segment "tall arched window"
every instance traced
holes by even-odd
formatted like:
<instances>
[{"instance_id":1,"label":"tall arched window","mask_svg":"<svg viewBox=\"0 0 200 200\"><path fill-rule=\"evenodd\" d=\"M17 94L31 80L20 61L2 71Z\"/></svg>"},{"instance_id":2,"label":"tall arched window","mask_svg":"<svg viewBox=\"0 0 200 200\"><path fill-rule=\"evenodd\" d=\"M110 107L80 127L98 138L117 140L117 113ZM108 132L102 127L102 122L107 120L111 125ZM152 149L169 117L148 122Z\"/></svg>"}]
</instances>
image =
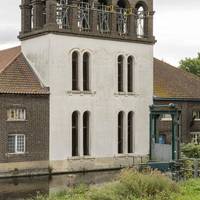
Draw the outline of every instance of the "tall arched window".
<instances>
[{"instance_id":1,"label":"tall arched window","mask_svg":"<svg viewBox=\"0 0 200 200\"><path fill-rule=\"evenodd\" d=\"M133 112L129 112L128 115L128 139L127 137L128 141L128 153L133 153Z\"/></svg>"},{"instance_id":2,"label":"tall arched window","mask_svg":"<svg viewBox=\"0 0 200 200\"><path fill-rule=\"evenodd\" d=\"M123 121L124 115L122 111L120 113L119 111L118 118L118 153L121 154L123 153L123 126L124 128Z\"/></svg>"},{"instance_id":3,"label":"tall arched window","mask_svg":"<svg viewBox=\"0 0 200 200\"><path fill-rule=\"evenodd\" d=\"M127 62L128 66L126 67L128 67L127 72L127 86L128 92L133 92L133 57L131 56L129 56Z\"/></svg>"},{"instance_id":4,"label":"tall arched window","mask_svg":"<svg viewBox=\"0 0 200 200\"><path fill-rule=\"evenodd\" d=\"M90 114L87 110L83 115L83 155L88 155L90 154L89 149L90 148L89 146L90 126Z\"/></svg>"},{"instance_id":5,"label":"tall arched window","mask_svg":"<svg viewBox=\"0 0 200 200\"><path fill-rule=\"evenodd\" d=\"M141 38L144 37L145 31L145 10L143 5L138 4L136 7L136 31L137 37Z\"/></svg>"},{"instance_id":6,"label":"tall arched window","mask_svg":"<svg viewBox=\"0 0 200 200\"><path fill-rule=\"evenodd\" d=\"M79 61L78 57L79 59L78 52L76 51L72 53L72 90L79 90L79 86L78 75L78 59Z\"/></svg>"},{"instance_id":7,"label":"tall arched window","mask_svg":"<svg viewBox=\"0 0 200 200\"><path fill-rule=\"evenodd\" d=\"M88 54L87 52L83 54L83 89L84 91L88 91L90 90L90 86L89 82L90 76L89 77L90 72L89 65L90 64L89 61L89 52Z\"/></svg>"},{"instance_id":8,"label":"tall arched window","mask_svg":"<svg viewBox=\"0 0 200 200\"><path fill-rule=\"evenodd\" d=\"M118 92L123 92L124 88L123 83L123 56L121 55L119 56L118 57Z\"/></svg>"},{"instance_id":9,"label":"tall arched window","mask_svg":"<svg viewBox=\"0 0 200 200\"><path fill-rule=\"evenodd\" d=\"M79 115L78 111L74 111L76 112L73 112L72 117L72 156L78 156L79 153L78 150L79 152L78 147L78 138L79 132L78 134L79 130L78 132L79 126Z\"/></svg>"}]
</instances>

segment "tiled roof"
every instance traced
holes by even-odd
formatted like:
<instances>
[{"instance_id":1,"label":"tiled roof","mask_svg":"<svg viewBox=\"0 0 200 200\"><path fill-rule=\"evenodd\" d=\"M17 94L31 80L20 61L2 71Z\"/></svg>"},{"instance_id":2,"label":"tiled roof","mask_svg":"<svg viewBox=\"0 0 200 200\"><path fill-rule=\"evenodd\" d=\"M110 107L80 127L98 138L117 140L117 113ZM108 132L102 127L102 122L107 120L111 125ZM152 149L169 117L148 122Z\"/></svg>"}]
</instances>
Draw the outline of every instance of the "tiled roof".
<instances>
[{"instance_id":1,"label":"tiled roof","mask_svg":"<svg viewBox=\"0 0 200 200\"><path fill-rule=\"evenodd\" d=\"M21 47L16 47L14 48L8 49L0 51L0 93L19 94L48 94L49 92L48 88L43 86L36 75L24 56L21 51Z\"/></svg>"},{"instance_id":2,"label":"tiled roof","mask_svg":"<svg viewBox=\"0 0 200 200\"><path fill-rule=\"evenodd\" d=\"M154 59L154 98L164 98L185 99L200 99L200 78L190 73L172 66L160 60L156 59Z\"/></svg>"},{"instance_id":3,"label":"tiled roof","mask_svg":"<svg viewBox=\"0 0 200 200\"><path fill-rule=\"evenodd\" d=\"M21 51L21 47L19 46L17 47L12 48L3 50L0 51L0 72L4 70L13 60L14 59L19 55Z\"/></svg>"}]
</instances>

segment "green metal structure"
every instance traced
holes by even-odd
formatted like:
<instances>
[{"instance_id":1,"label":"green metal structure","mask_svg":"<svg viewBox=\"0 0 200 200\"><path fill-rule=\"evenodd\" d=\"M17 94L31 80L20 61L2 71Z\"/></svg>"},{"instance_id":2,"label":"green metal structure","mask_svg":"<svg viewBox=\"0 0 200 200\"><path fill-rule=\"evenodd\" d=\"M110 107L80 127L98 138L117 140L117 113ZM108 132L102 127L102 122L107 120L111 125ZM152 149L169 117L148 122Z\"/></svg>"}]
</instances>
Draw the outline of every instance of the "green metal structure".
<instances>
[{"instance_id":1,"label":"green metal structure","mask_svg":"<svg viewBox=\"0 0 200 200\"><path fill-rule=\"evenodd\" d=\"M161 115L166 114L170 114L172 119L171 122L172 131L171 140L171 157L170 162L178 160L180 156L180 123L179 123L181 111L177 108L175 104L170 104L168 105L154 105L150 106L150 161L154 161L152 160L153 156L152 153L153 153L152 149L156 143L159 143L159 133L157 129L157 121ZM156 160L156 162L159 162L159 160ZM161 145L160 145L161 147L163 146Z\"/></svg>"}]
</instances>

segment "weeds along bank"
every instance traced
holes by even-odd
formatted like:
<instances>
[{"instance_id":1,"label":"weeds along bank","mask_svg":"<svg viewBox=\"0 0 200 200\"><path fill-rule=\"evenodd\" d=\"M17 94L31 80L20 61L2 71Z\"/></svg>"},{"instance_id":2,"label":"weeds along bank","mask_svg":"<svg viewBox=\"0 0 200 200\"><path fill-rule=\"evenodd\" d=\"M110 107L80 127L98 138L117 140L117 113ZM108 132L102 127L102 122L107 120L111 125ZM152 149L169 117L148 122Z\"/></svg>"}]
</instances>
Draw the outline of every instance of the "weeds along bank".
<instances>
[{"instance_id":1,"label":"weeds along bank","mask_svg":"<svg viewBox=\"0 0 200 200\"><path fill-rule=\"evenodd\" d=\"M51 196L52 197L38 196L36 200L200 200L200 179L192 180L192 179L185 182L179 183L175 183L169 178L157 171L146 171L142 173L132 169L123 170L117 178L111 182L103 185L99 187L90 187L83 185L78 186L74 188Z\"/></svg>"}]
</instances>

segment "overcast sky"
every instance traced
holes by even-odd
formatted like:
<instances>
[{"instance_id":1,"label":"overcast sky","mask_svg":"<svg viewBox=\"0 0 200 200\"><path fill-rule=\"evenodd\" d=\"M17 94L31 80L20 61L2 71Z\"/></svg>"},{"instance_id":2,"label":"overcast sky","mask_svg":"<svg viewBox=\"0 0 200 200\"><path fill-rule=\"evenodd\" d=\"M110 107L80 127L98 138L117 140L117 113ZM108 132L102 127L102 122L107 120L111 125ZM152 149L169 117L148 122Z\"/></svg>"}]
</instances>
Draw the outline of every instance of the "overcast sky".
<instances>
[{"instance_id":1,"label":"overcast sky","mask_svg":"<svg viewBox=\"0 0 200 200\"><path fill-rule=\"evenodd\" d=\"M170 63L178 67L179 60L188 57L195 57L200 50L200 0L154 0L154 10L156 11L154 21L154 35L156 36L157 42L154 48L154 56ZM17 37L20 27L20 10L19 8L20 0L9 0L3 1L1 0L0 13L0 50L8 47L15 46L19 44Z\"/></svg>"}]
</instances>

